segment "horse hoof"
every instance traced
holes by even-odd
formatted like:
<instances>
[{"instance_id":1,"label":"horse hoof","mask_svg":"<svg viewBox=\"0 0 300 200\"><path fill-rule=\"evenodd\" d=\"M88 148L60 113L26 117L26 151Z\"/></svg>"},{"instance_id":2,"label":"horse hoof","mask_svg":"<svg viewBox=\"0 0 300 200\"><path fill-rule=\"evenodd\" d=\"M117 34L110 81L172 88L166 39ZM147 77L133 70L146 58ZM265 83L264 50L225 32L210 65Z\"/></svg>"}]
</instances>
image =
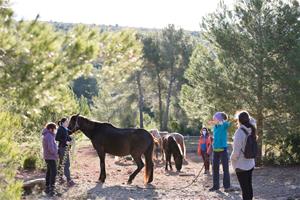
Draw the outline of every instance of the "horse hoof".
<instances>
[{"instance_id":1,"label":"horse hoof","mask_svg":"<svg viewBox=\"0 0 300 200\"><path fill-rule=\"evenodd\" d=\"M132 182L133 181L128 181L127 183L129 186Z\"/></svg>"},{"instance_id":2,"label":"horse hoof","mask_svg":"<svg viewBox=\"0 0 300 200\"><path fill-rule=\"evenodd\" d=\"M98 183L104 183L106 181L104 180L98 179Z\"/></svg>"}]
</instances>

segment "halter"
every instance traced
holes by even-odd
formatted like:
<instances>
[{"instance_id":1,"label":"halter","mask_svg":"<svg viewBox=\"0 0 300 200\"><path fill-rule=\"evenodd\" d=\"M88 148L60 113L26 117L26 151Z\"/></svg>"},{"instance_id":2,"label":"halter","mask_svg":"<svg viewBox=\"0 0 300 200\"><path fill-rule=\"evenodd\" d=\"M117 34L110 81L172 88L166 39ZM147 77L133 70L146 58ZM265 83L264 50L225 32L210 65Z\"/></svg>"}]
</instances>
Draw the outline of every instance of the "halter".
<instances>
[{"instance_id":1,"label":"halter","mask_svg":"<svg viewBox=\"0 0 300 200\"><path fill-rule=\"evenodd\" d=\"M74 127L71 131L72 133L76 131L77 127L79 129L80 128L78 124L78 119L79 115L77 116L76 117L75 126Z\"/></svg>"}]
</instances>

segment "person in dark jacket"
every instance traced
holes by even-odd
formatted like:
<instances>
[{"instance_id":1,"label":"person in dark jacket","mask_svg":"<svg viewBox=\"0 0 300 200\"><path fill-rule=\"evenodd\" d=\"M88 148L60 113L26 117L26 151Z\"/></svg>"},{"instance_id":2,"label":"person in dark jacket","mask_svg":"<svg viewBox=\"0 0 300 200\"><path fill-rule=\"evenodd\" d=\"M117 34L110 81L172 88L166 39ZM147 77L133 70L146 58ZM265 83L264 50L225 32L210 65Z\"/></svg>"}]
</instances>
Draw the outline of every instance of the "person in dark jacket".
<instances>
[{"instance_id":1,"label":"person in dark jacket","mask_svg":"<svg viewBox=\"0 0 300 200\"><path fill-rule=\"evenodd\" d=\"M72 186L75 184L73 180L71 179L70 170L70 162L69 155L70 143L72 139L69 135L68 133L68 129L67 129L69 122L67 118L62 118L58 123L59 127L57 131L56 138L55 138L59 143L58 147L59 161L59 165L58 169L59 173L60 181L62 183L64 182L63 175L67 176L66 177L68 186Z\"/></svg>"},{"instance_id":2,"label":"person in dark jacket","mask_svg":"<svg viewBox=\"0 0 300 200\"><path fill-rule=\"evenodd\" d=\"M54 123L48 123L45 128L44 128L42 133L43 137L43 156L45 160L47 168L46 175L46 184L45 193L49 195L49 196L53 196L54 195L55 183L56 173L57 175L56 160L58 159L58 155L57 153L58 149L56 144L55 142L55 138L56 124Z\"/></svg>"}]
</instances>

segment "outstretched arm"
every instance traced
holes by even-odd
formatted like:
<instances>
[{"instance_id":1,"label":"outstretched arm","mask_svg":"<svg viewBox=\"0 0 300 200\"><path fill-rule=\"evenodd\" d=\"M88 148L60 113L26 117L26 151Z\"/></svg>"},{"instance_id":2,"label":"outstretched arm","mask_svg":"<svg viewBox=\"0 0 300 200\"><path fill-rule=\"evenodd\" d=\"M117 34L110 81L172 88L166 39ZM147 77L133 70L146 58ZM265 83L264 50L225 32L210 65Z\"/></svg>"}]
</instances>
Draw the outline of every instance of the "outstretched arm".
<instances>
[{"instance_id":1,"label":"outstretched arm","mask_svg":"<svg viewBox=\"0 0 300 200\"><path fill-rule=\"evenodd\" d=\"M210 125L214 125L218 123L218 121L216 120L210 120L210 122L209 120L207 124Z\"/></svg>"}]
</instances>

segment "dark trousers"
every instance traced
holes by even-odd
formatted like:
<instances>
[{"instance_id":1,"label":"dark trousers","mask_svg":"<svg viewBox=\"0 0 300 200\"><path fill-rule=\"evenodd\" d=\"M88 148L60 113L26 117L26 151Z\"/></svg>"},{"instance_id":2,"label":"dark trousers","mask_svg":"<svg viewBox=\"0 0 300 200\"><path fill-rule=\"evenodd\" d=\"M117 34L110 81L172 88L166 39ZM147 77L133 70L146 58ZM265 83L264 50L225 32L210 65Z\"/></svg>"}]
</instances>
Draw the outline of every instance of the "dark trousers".
<instances>
[{"instance_id":1,"label":"dark trousers","mask_svg":"<svg viewBox=\"0 0 300 200\"><path fill-rule=\"evenodd\" d=\"M253 198L252 180L252 173L253 169L245 171L243 171L237 170L236 173L240 186L242 190L242 192L243 200L252 200Z\"/></svg>"},{"instance_id":2,"label":"dark trousers","mask_svg":"<svg viewBox=\"0 0 300 200\"><path fill-rule=\"evenodd\" d=\"M209 154L206 153L208 152L201 150L201 155L204 163L205 169L205 171L209 171L209 166L210 162L209 158Z\"/></svg>"},{"instance_id":3,"label":"dark trousers","mask_svg":"<svg viewBox=\"0 0 300 200\"><path fill-rule=\"evenodd\" d=\"M71 180L70 173L70 167L69 150L68 152L67 147L59 147L58 154L59 152L59 165L58 169L59 173L59 176L62 180L63 176L64 175L65 175L67 179L67 181L69 181Z\"/></svg>"},{"instance_id":4,"label":"dark trousers","mask_svg":"<svg viewBox=\"0 0 300 200\"><path fill-rule=\"evenodd\" d=\"M48 190L49 191L54 189L55 183L56 173L57 175L56 161L54 160L45 160L47 166L46 177L46 190Z\"/></svg>"},{"instance_id":5,"label":"dark trousers","mask_svg":"<svg viewBox=\"0 0 300 200\"><path fill-rule=\"evenodd\" d=\"M213 152L213 187L219 189L219 173L220 159L222 164L223 170L223 185L225 189L230 188L230 183L229 166L228 155L227 150L225 150L221 152Z\"/></svg>"}]
</instances>

